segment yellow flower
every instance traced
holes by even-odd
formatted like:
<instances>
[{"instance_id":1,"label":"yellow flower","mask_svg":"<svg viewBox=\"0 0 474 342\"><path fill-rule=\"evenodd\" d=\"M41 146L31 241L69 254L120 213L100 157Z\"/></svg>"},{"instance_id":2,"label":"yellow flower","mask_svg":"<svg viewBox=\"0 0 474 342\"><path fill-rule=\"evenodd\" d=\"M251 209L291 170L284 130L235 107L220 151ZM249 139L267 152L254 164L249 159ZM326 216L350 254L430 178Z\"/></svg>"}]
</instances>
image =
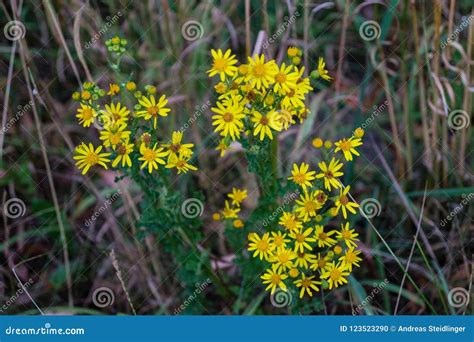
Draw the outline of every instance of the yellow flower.
<instances>
[{"instance_id":1,"label":"yellow flower","mask_svg":"<svg viewBox=\"0 0 474 342\"><path fill-rule=\"evenodd\" d=\"M162 95L157 103L153 95L150 95L148 98L144 96L138 101L140 105L146 109L144 110L140 110L136 112L136 116L143 116L144 120L149 120L153 117L153 128L156 129L157 119L158 116L166 117L170 111L170 108L166 107L168 100L165 95Z\"/></svg>"},{"instance_id":2,"label":"yellow flower","mask_svg":"<svg viewBox=\"0 0 474 342\"><path fill-rule=\"evenodd\" d=\"M293 263L292 260L296 258L296 255L292 250L283 248L279 248L271 254L273 255L267 260L275 265L276 265L278 270L285 271L288 269L293 267Z\"/></svg>"},{"instance_id":3,"label":"yellow flower","mask_svg":"<svg viewBox=\"0 0 474 342\"><path fill-rule=\"evenodd\" d=\"M86 90L82 91L81 95L82 99L88 101L86 100L90 100L90 99L92 95L91 95L90 91Z\"/></svg>"},{"instance_id":4,"label":"yellow flower","mask_svg":"<svg viewBox=\"0 0 474 342\"><path fill-rule=\"evenodd\" d=\"M232 201L232 204L238 207L240 207L240 205L247 197L247 190L245 189L241 190L243 189L234 188L233 186L232 191L228 196Z\"/></svg>"},{"instance_id":5,"label":"yellow flower","mask_svg":"<svg viewBox=\"0 0 474 342\"><path fill-rule=\"evenodd\" d=\"M109 90L107 94L108 95L113 96L117 95L120 91L120 88L118 84L109 84Z\"/></svg>"},{"instance_id":6,"label":"yellow flower","mask_svg":"<svg viewBox=\"0 0 474 342\"><path fill-rule=\"evenodd\" d=\"M292 47L292 46L287 49L287 53L288 57L293 57L298 56L298 51L300 50L296 47Z\"/></svg>"},{"instance_id":7,"label":"yellow flower","mask_svg":"<svg viewBox=\"0 0 474 342\"><path fill-rule=\"evenodd\" d=\"M158 164L166 165L166 163L161 157L167 156L167 152L163 152L163 148L157 148L157 144L156 142L152 148L148 147L143 143L140 147L140 152L142 156L138 159L143 162L140 168L141 169L148 167L148 172L151 173L154 169L158 170Z\"/></svg>"},{"instance_id":8,"label":"yellow flower","mask_svg":"<svg viewBox=\"0 0 474 342\"><path fill-rule=\"evenodd\" d=\"M224 54L220 48L216 51L212 48L211 52L213 59L213 64L211 69L206 72L209 73L209 77L213 77L214 75L219 74L221 82L225 80L226 75L231 77L234 76L237 70L237 66L234 66L237 62L235 55L231 55L231 51L229 48Z\"/></svg>"},{"instance_id":9,"label":"yellow flower","mask_svg":"<svg viewBox=\"0 0 474 342\"><path fill-rule=\"evenodd\" d=\"M132 165L130 155L133 151L134 145L129 143L129 139L128 138L123 142L118 144L117 151L117 156L114 160L112 164L112 167L116 167L119 163L121 160L121 167L125 167L126 164L129 167L133 166Z\"/></svg>"},{"instance_id":10,"label":"yellow flower","mask_svg":"<svg viewBox=\"0 0 474 342\"><path fill-rule=\"evenodd\" d=\"M286 229L290 231L297 230L301 228L302 228L302 224L296 217L293 213L285 212L282 213L284 214L280 217L279 224L281 225Z\"/></svg>"},{"instance_id":11,"label":"yellow flower","mask_svg":"<svg viewBox=\"0 0 474 342\"><path fill-rule=\"evenodd\" d=\"M233 224L234 228L243 228L244 226L243 222L239 219L237 219L233 221Z\"/></svg>"},{"instance_id":12,"label":"yellow flower","mask_svg":"<svg viewBox=\"0 0 474 342\"><path fill-rule=\"evenodd\" d=\"M280 273L283 271L277 269L277 265L272 265L272 268L267 270L265 274L261 276L262 281L263 279L263 284L268 284L268 285L265 290L271 290L271 294L275 294L274 293L277 287L285 291L287 291L287 287L284 283L283 280L287 279L288 275Z\"/></svg>"},{"instance_id":13,"label":"yellow flower","mask_svg":"<svg viewBox=\"0 0 474 342\"><path fill-rule=\"evenodd\" d=\"M101 131L99 139L103 141L103 145L106 147L112 147L112 149L115 149L117 145L126 139L130 138L131 132L125 130L127 126L125 123L121 122L117 123L118 122L113 122L109 125L107 125L105 129Z\"/></svg>"},{"instance_id":14,"label":"yellow flower","mask_svg":"<svg viewBox=\"0 0 474 342\"><path fill-rule=\"evenodd\" d=\"M292 72L293 66L291 65L287 66L283 62L275 76L274 92L284 95L296 87L296 83L298 79L298 73Z\"/></svg>"},{"instance_id":15,"label":"yellow flower","mask_svg":"<svg viewBox=\"0 0 474 342\"><path fill-rule=\"evenodd\" d=\"M307 277L303 272L300 279L295 281L294 284L299 288L301 287L299 298L302 298L305 294L306 292L311 298L313 295L312 290L316 291L314 292L319 292L319 288L316 286L322 284L320 283L322 282L313 280L316 276L311 276Z\"/></svg>"},{"instance_id":16,"label":"yellow flower","mask_svg":"<svg viewBox=\"0 0 474 342\"><path fill-rule=\"evenodd\" d=\"M325 68L325 63L323 58L321 57L320 57L318 62L318 66L317 70L316 70L311 73L311 77L315 78L315 79L320 77L328 81L332 79L332 78L333 77L329 76L328 72Z\"/></svg>"},{"instance_id":17,"label":"yellow flower","mask_svg":"<svg viewBox=\"0 0 474 342\"><path fill-rule=\"evenodd\" d=\"M212 116L213 121L212 125L216 127L215 132L221 131L220 135L225 137L230 135L233 140L240 137L240 133L244 125L242 121L245 115L243 113L243 108L236 97L232 97L229 101L221 102L217 102L217 108L210 109L217 114Z\"/></svg>"},{"instance_id":18,"label":"yellow flower","mask_svg":"<svg viewBox=\"0 0 474 342\"><path fill-rule=\"evenodd\" d=\"M177 155L175 154L170 154L167 163L165 167L168 168L175 168L178 170L178 174L182 173L183 172L185 173L190 170L194 171L198 168L188 163L190 157L182 154ZM166 155L169 152L165 152Z\"/></svg>"},{"instance_id":19,"label":"yellow flower","mask_svg":"<svg viewBox=\"0 0 474 342\"><path fill-rule=\"evenodd\" d=\"M342 253L343 249L340 245L336 245L333 250L334 254L339 255Z\"/></svg>"},{"instance_id":20,"label":"yellow flower","mask_svg":"<svg viewBox=\"0 0 474 342\"><path fill-rule=\"evenodd\" d=\"M213 220L218 221L219 221L221 217L219 213L214 213L212 216Z\"/></svg>"},{"instance_id":21,"label":"yellow flower","mask_svg":"<svg viewBox=\"0 0 474 342\"><path fill-rule=\"evenodd\" d=\"M283 106L292 107L290 106L297 107L304 107L304 104L305 96L303 93L299 92L297 87L297 89L289 91L283 98L281 102Z\"/></svg>"},{"instance_id":22,"label":"yellow flower","mask_svg":"<svg viewBox=\"0 0 474 342\"><path fill-rule=\"evenodd\" d=\"M324 146L326 149L330 149L332 146L332 142L328 140L324 142Z\"/></svg>"},{"instance_id":23,"label":"yellow flower","mask_svg":"<svg viewBox=\"0 0 474 342\"><path fill-rule=\"evenodd\" d=\"M361 139L352 137L348 139L342 139L335 143L336 147L335 152L342 151L346 160L352 162L353 158L352 154L359 156L360 155L355 148L362 145Z\"/></svg>"},{"instance_id":24,"label":"yellow flower","mask_svg":"<svg viewBox=\"0 0 474 342\"><path fill-rule=\"evenodd\" d=\"M215 91L219 94L221 94L225 93L226 89L226 85L222 82L219 82L218 84L214 86Z\"/></svg>"},{"instance_id":25,"label":"yellow flower","mask_svg":"<svg viewBox=\"0 0 474 342\"><path fill-rule=\"evenodd\" d=\"M358 208L359 206L358 204L354 202L350 202L349 197L348 199L347 195L350 189L350 186L347 186L344 190L340 189L340 194L338 198L337 198L335 202L336 208L336 214L338 213L341 208L342 210L343 216L346 220L347 216L347 211L349 211L353 214L357 214L354 208Z\"/></svg>"},{"instance_id":26,"label":"yellow flower","mask_svg":"<svg viewBox=\"0 0 474 342\"><path fill-rule=\"evenodd\" d=\"M295 252L304 252L305 248L311 251L313 247L308 243L316 242L314 238L309 237L313 231L313 229L312 228L308 228L304 231L302 227L301 229L294 231L290 232L289 236L295 240L295 246L294 248Z\"/></svg>"},{"instance_id":27,"label":"yellow flower","mask_svg":"<svg viewBox=\"0 0 474 342\"><path fill-rule=\"evenodd\" d=\"M224 139L222 139L219 143L215 150L220 151L220 157L222 157L224 156L227 149L228 149L228 145L226 143Z\"/></svg>"},{"instance_id":28,"label":"yellow flower","mask_svg":"<svg viewBox=\"0 0 474 342\"><path fill-rule=\"evenodd\" d=\"M285 106L282 105L280 109L277 111L278 115L277 114L277 119L282 125L283 129L287 130L288 129L290 125L295 124L295 119L294 121L293 116L297 116L297 113L293 107L289 107Z\"/></svg>"},{"instance_id":29,"label":"yellow flower","mask_svg":"<svg viewBox=\"0 0 474 342\"><path fill-rule=\"evenodd\" d=\"M364 135L365 134L364 129L361 128L361 127L357 127L359 128L355 128L357 129L355 130L353 135L357 138L362 138Z\"/></svg>"},{"instance_id":30,"label":"yellow flower","mask_svg":"<svg viewBox=\"0 0 474 342\"><path fill-rule=\"evenodd\" d=\"M286 234L282 234L279 230L278 232L271 232L272 236L272 242L276 248L285 248L287 243L290 242L290 241L291 240L286 238L287 235Z\"/></svg>"},{"instance_id":31,"label":"yellow flower","mask_svg":"<svg viewBox=\"0 0 474 342\"><path fill-rule=\"evenodd\" d=\"M354 229L350 229L349 226L349 222L346 222L345 225L341 223L341 231L337 231L337 238L344 241L347 247L356 247L358 243L354 242L359 240L356 238L360 235L354 231L356 230Z\"/></svg>"},{"instance_id":32,"label":"yellow flower","mask_svg":"<svg viewBox=\"0 0 474 342\"><path fill-rule=\"evenodd\" d=\"M335 262L329 262L327 268L322 272L321 279L327 279L329 286L330 291L333 287L337 288L340 284L341 285L348 282L346 278L349 274L350 273L346 271L345 267L341 265L341 263L336 264Z\"/></svg>"},{"instance_id":33,"label":"yellow flower","mask_svg":"<svg viewBox=\"0 0 474 342\"><path fill-rule=\"evenodd\" d=\"M107 163L111 161L107 158L112 154L108 153L101 153L102 147L103 146L99 146L95 149L91 142L87 146L84 142L75 148L75 155L73 158L76 162L77 167L82 170L83 176L89 169L89 168L97 164L102 166L107 170Z\"/></svg>"},{"instance_id":34,"label":"yellow flower","mask_svg":"<svg viewBox=\"0 0 474 342\"><path fill-rule=\"evenodd\" d=\"M313 263L315 259L315 255L311 254L312 253L298 252L297 255L297 259L295 260L295 264L297 267L301 267L306 269L309 267L309 263Z\"/></svg>"},{"instance_id":35,"label":"yellow flower","mask_svg":"<svg viewBox=\"0 0 474 342\"><path fill-rule=\"evenodd\" d=\"M360 267L360 266L359 262L363 260L357 256L362 252L359 250L354 250L354 247L350 246L349 248L344 255L339 258L339 260L342 264L343 267L351 272L352 272L352 270L353 266Z\"/></svg>"},{"instance_id":36,"label":"yellow flower","mask_svg":"<svg viewBox=\"0 0 474 342\"><path fill-rule=\"evenodd\" d=\"M290 277L294 278L298 277L299 273L300 273L298 269L297 268L293 268L291 269L290 269L288 273L290 276Z\"/></svg>"},{"instance_id":37,"label":"yellow flower","mask_svg":"<svg viewBox=\"0 0 474 342\"><path fill-rule=\"evenodd\" d=\"M322 172L317 175L316 174L316 178L324 178L324 185L327 190L331 191L331 187L336 189L341 187L341 184L337 178L338 177L342 177L343 173L339 171L342 167L344 165L334 158L332 158L328 166L324 161L317 164Z\"/></svg>"},{"instance_id":38,"label":"yellow flower","mask_svg":"<svg viewBox=\"0 0 474 342\"><path fill-rule=\"evenodd\" d=\"M316 225L315 234L315 240L317 241L319 249L320 248L334 245L337 241L330 237L336 233L336 231L332 230L328 232L324 232L324 227L320 225Z\"/></svg>"},{"instance_id":39,"label":"yellow flower","mask_svg":"<svg viewBox=\"0 0 474 342\"><path fill-rule=\"evenodd\" d=\"M309 221L309 217L315 217L318 210L322 208L322 204L318 200L316 196L321 193L314 191L310 193L305 191L303 195L300 195L300 199L296 201L297 207L295 211L298 213L300 218L305 222Z\"/></svg>"},{"instance_id":40,"label":"yellow flower","mask_svg":"<svg viewBox=\"0 0 474 342\"><path fill-rule=\"evenodd\" d=\"M186 144L182 144L183 132L177 131L173 131L172 136L171 143L161 145L165 148L168 149L169 157L169 158L174 157L179 155L187 157L191 156L192 152L192 147L195 145L191 143Z\"/></svg>"},{"instance_id":41,"label":"yellow flower","mask_svg":"<svg viewBox=\"0 0 474 342\"><path fill-rule=\"evenodd\" d=\"M278 119L277 112L271 111L264 116L258 112L254 110L253 115L251 120L254 124L254 136L260 135L260 140L264 140L265 136L267 136L273 140L272 129L276 131L281 131L282 127L281 123Z\"/></svg>"},{"instance_id":42,"label":"yellow flower","mask_svg":"<svg viewBox=\"0 0 474 342\"><path fill-rule=\"evenodd\" d=\"M131 92L135 91L136 89L136 83L132 81L130 81L126 83L126 89Z\"/></svg>"},{"instance_id":43,"label":"yellow flower","mask_svg":"<svg viewBox=\"0 0 474 342\"><path fill-rule=\"evenodd\" d=\"M238 218L237 213L240 212L240 208L238 208L230 207L229 203L226 199L224 209L222 210L222 214L225 219L227 219Z\"/></svg>"},{"instance_id":44,"label":"yellow flower","mask_svg":"<svg viewBox=\"0 0 474 342\"><path fill-rule=\"evenodd\" d=\"M93 123L96 116L97 116L97 111L96 113L95 109L88 105L85 105L81 103L81 108L78 109L78 114L77 112L76 116L79 120L79 123L84 127L88 127Z\"/></svg>"},{"instance_id":45,"label":"yellow flower","mask_svg":"<svg viewBox=\"0 0 474 342\"><path fill-rule=\"evenodd\" d=\"M303 162L300 166L299 169L296 163L293 164L292 176L288 177L288 179L293 181L296 184L302 187L304 191L306 191L306 187L312 187L312 185L311 181L315 179L315 171L308 171L309 167L309 165Z\"/></svg>"},{"instance_id":46,"label":"yellow flower","mask_svg":"<svg viewBox=\"0 0 474 342\"><path fill-rule=\"evenodd\" d=\"M249 65L249 72L244 81L250 82L250 85L258 90L262 88L262 87L266 88L275 82L274 76L278 73L278 67L273 59L265 64L265 58L262 53L259 57L257 54L254 58L248 57Z\"/></svg>"},{"instance_id":47,"label":"yellow flower","mask_svg":"<svg viewBox=\"0 0 474 342\"><path fill-rule=\"evenodd\" d=\"M323 146L323 140L320 138L316 138L314 139L313 139L312 143L314 147L319 149L320 148Z\"/></svg>"},{"instance_id":48,"label":"yellow flower","mask_svg":"<svg viewBox=\"0 0 474 342\"><path fill-rule=\"evenodd\" d=\"M112 103L109 105L105 103L105 111L102 111L101 119L105 128L114 123L127 123L128 119L129 111L126 106L122 106L120 102L116 104Z\"/></svg>"},{"instance_id":49,"label":"yellow flower","mask_svg":"<svg viewBox=\"0 0 474 342\"><path fill-rule=\"evenodd\" d=\"M322 256L320 255L322 254L318 253L315 260L313 262L310 267L311 270L325 270L328 266L329 257L327 256Z\"/></svg>"},{"instance_id":50,"label":"yellow flower","mask_svg":"<svg viewBox=\"0 0 474 342\"><path fill-rule=\"evenodd\" d=\"M250 251L254 251L252 257L259 257L261 261L262 259L269 260L271 253L275 247L271 242L270 236L268 232L267 232L261 237L256 233L249 237L249 241L250 241L248 249Z\"/></svg>"}]
</instances>

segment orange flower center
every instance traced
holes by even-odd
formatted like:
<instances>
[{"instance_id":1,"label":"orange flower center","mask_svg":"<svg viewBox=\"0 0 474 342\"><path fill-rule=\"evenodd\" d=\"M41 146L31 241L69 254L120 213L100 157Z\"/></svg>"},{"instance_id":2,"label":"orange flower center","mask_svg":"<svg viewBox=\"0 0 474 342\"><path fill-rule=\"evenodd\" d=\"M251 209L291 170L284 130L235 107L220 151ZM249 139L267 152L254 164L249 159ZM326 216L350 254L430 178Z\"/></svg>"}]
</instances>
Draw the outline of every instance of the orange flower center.
<instances>
[{"instance_id":1,"label":"orange flower center","mask_svg":"<svg viewBox=\"0 0 474 342\"><path fill-rule=\"evenodd\" d=\"M226 122L232 122L233 120L233 114L229 112L227 112L223 114L223 120Z\"/></svg>"}]
</instances>

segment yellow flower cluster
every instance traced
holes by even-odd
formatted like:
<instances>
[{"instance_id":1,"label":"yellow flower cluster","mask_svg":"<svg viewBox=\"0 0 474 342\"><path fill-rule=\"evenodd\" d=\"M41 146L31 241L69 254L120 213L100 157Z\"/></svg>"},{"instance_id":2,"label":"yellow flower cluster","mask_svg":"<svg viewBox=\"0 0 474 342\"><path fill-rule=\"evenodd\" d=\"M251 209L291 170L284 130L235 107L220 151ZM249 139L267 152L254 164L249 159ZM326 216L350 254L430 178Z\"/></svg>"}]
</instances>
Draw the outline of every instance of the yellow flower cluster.
<instances>
[{"instance_id":1,"label":"yellow flower cluster","mask_svg":"<svg viewBox=\"0 0 474 342\"><path fill-rule=\"evenodd\" d=\"M229 220L233 220L233 226L236 228L243 228L243 223L241 219L240 219L238 215L241 209L241 205L243 201L247 198L248 194L246 189L232 188L232 193L227 194L228 200L225 200L225 205L223 209L218 213L213 213L213 219L217 221L223 219Z\"/></svg>"},{"instance_id":2,"label":"yellow flower cluster","mask_svg":"<svg viewBox=\"0 0 474 342\"><path fill-rule=\"evenodd\" d=\"M320 287L332 289L344 284L353 268L360 266L360 252L357 248L358 235L347 220L349 214L355 214L359 205L350 199L350 186L344 187L339 179L343 174L343 163L339 157L343 157L347 161L353 161L353 155L358 156L357 146L362 145L363 130L359 127L349 139L343 139L334 143L335 148L328 153L331 157L318 163L318 170L311 170L310 165L303 162L299 165L295 164L288 179L296 184L301 191L291 210L282 212L278 223L280 228L276 231L266 231L261 234L253 232L249 234L249 250L253 256L269 263L269 267L261 277L263 283L272 294L279 288L287 292L289 283L299 289L301 299L305 294L312 297L314 292L320 291ZM339 229L329 222L341 213L344 220ZM323 146L321 138L313 144L319 148Z\"/></svg>"},{"instance_id":3,"label":"yellow flower cluster","mask_svg":"<svg viewBox=\"0 0 474 342\"><path fill-rule=\"evenodd\" d=\"M192 149L194 145L182 143L183 133L179 131L172 132L171 142L162 142L158 141L157 126L158 118L168 116L170 110L167 106L168 100L165 95L157 96L155 86L146 86L143 92L138 90L135 82L131 81L123 84L110 83L108 91L90 82L84 82L82 92L75 92L72 97L79 105L76 116L80 124L84 127L94 126L99 132L100 145L96 147L91 143L82 143L76 147L74 157L77 167L85 174L92 166L99 165L107 169L110 162L112 167L131 168L134 163L140 164L140 169L147 169L150 174L162 164L167 168L176 168L178 173L198 169L189 163L193 153ZM121 40L115 41L113 37L109 46L120 46L124 44ZM124 104L127 101L132 104L133 108Z\"/></svg>"},{"instance_id":4,"label":"yellow flower cluster","mask_svg":"<svg viewBox=\"0 0 474 342\"><path fill-rule=\"evenodd\" d=\"M274 134L287 129L298 120L303 122L308 112L304 102L307 94L313 89L309 78L304 76L305 71L304 67L298 67L302 51L295 47L289 47L288 52L290 64L283 63L279 66L275 60L266 60L264 55L256 55L247 59L247 63L239 64L236 58L229 49L224 52L220 50L211 50L213 60L212 67L208 72L210 77L217 76L220 82L215 86L215 90L218 95L218 101L212 111L215 113L212 118L215 131L223 137L217 149L223 155L231 142L240 139L242 135L257 137L261 140L274 138ZM317 73L313 75L327 80L331 79L325 69L324 60L320 58Z\"/></svg>"}]
</instances>

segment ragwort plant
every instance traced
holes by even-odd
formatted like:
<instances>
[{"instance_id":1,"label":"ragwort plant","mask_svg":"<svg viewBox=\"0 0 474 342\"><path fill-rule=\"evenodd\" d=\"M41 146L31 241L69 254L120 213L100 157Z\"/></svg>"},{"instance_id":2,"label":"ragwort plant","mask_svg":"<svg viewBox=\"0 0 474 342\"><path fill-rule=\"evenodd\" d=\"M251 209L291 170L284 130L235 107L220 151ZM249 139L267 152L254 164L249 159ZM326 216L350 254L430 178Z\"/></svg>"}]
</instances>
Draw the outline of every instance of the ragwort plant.
<instances>
[{"instance_id":1,"label":"ragwort plant","mask_svg":"<svg viewBox=\"0 0 474 342\"><path fill-rule=\"evenodd\" d=\"M242 287L252 289L255 281L259 278L266 290L275 295L276 291L295 292L295 298L311 297L322 289L332 290L346 283L354 267L358 267L361 260L357 242L358 235L348 221L348 214L356 214L357 203L350 198L350 186L345 187L339 179L343 174L344 161L349 162L359 155L357 148L361 145L364 131L358 127L351 137L334 143L315 138L312 145L323 152L315 170L311 170L310 161L294 164L290 175L286 180L278 177L277 163L278 133L304 121L309 111L305 105L306 96L313 90L311 79L331 80L322 57L318 62L318 67L306 78L304 67L299 67L301 52L298 48L290 47L287 52L290 62L278 65L275 60L266 60L264 54L248 58L248 63L238 65L238 61L231 51L212 50L213 64L208 72L210 76L218 76L219 81L215 86L217 97L216 107L211 110L216 114L212 117L215 130L223 137L217 149L223 155L232 141L239 141L245 149L250 171L256 173L260 192L259 204L246 220L240 217L241 204L248 195L248 189L233 188L223 209L214 215L214 219L229 222L229 238L236 250L242 250L242 240L248 238L247 249L253 259L247 258L245 251L238 259L242 267ZM288 198L288 191L292 200L282 202L283 197ZM301 301L295 305L303 308L305 302Z\"/></svg>"},{"instance_id":2,"label":"ragwort plant","mask_svg":"<svg viewBox=\"0 0 474 342\"><path fill-rule=\"evenodd\" d=\"M127 41L119 37L113 37L106 42L109 53L109 64L117 81L108 85L108 90L97 84L85 81L81 90L73 94L73 98L78 104L76 118L83 127L92 128L97 132L99 142L82 142L76 147L74 157L77 166L84 175L94 168L112 169L117 172L116 181L129 177L142 189L143 197L140 202L141 216L137 226L141 228L141 237L151 233L156 235L161 247L172 257L178 267L169 262L162 264L181 275L180 280L183 285L189 285L184 294L197 283L201 283L207 278L216 279L208 266L209 262L207 253L189 253L189 248L194 248L202 237L199 229L201 222L199 217L203 208L183 208L186 199L176 190L175 179L198 169L192 162L194 144L185 142L183 131L170 131L164 119L173 115L168 105L167 95L157 93L156 86L146 84L141 90L131 75L124 75L121 65L122 58L127 51ZM199 205L202 196L197 193L195 201L189 205Z\"/></svg>"}]
</instances>

